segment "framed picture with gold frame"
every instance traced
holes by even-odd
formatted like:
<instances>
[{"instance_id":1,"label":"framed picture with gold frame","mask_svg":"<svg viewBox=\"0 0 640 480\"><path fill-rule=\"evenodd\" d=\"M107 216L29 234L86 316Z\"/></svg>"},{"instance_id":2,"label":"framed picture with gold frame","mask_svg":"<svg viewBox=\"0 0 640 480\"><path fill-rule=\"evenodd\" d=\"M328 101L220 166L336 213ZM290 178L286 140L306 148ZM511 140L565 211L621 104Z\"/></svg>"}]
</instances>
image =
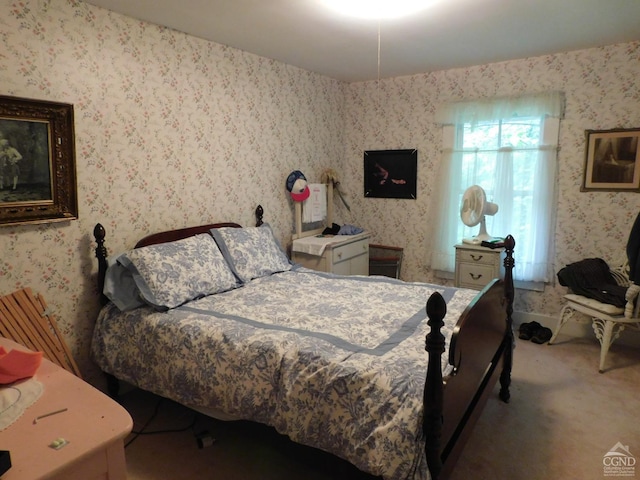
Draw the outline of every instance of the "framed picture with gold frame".
<instances>
[{"instance_id":1,"label":"framed picture with gold frame","mask_svg":"<svg viewBox=\"0 0 640 480\"><path fill-rule=\"evenodd\" d=\"M611 130L585 130L586 146L584 176L581 191L640 191L640 151L638 144L640 137L640 129L615 129Z\"/></svg>"},{"instance_id":2,"label":"framed picture with gold frame","mask_svg":"<svg viewBox=\"0 0 640 480\"><path fill-rule=\"evenodd\" d=\"M5 225L28 224L72 220L78 217L73 106L69 104L6 96L0 96L0 226Z\"/></svg>"}]
</instances>

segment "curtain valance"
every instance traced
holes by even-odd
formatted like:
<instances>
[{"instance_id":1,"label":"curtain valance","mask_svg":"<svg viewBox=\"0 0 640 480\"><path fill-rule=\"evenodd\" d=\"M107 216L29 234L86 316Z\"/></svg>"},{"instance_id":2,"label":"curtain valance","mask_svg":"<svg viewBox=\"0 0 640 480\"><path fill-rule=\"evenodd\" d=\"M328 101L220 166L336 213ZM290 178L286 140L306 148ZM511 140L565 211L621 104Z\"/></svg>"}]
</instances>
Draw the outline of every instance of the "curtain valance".
<instances>
[{"instance_id":1,"label":"curtain valance","mask_svg":"<svg viewBox=\"0 0 640 480\"><path fill-rule=\"evenodd\" d=\"M436 123L444 125L467 123L475 124L481 121L488 121L520 117L543 116L562 118L564 113L564 92L545 92L536 94L516 96L486 98L471 100L449 102L442 105L437 111L435 117Z\"/></svg>"}]
</instances>

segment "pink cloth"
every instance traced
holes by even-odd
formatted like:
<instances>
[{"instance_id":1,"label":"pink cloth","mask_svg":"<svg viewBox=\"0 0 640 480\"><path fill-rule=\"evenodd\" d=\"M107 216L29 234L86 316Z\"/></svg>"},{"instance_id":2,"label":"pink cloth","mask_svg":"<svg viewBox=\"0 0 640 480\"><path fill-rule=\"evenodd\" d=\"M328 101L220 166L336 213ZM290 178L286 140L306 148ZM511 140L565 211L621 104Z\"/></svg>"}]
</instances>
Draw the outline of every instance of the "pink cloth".
<instances>
[{"instance_id":1,"label":"pink cloth","mask_svg":"<svg viewBox=\"0 0 640 480\"><path fill-rule=\"evenodd\" d=\"M37 352L23 351L14 349L8 352L0 345L0 384L9 384L21 379L31 377L35 374L41 363L43 354L42 352Z\"/></svg>"}]
</instances>

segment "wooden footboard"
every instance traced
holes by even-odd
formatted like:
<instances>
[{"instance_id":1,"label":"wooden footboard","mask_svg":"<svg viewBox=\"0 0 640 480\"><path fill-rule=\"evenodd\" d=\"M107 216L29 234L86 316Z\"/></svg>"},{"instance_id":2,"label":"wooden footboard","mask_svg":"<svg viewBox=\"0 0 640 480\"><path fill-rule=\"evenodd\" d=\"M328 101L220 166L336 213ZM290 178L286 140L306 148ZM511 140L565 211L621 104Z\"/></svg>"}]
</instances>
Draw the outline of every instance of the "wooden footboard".
<instances>
[{"instance_id":1,"label":"wooden footboard","mask_svg":"<svg viewBox=\"0 0 640 480\"><path fill-rule=\"evenodd\" d=\"M455 370L443 380L439 359L445 348L445 340L440 332L447 309L443 297L436 293L427 301L427 311L431 332L427 335L426 348L429 355L429 363L425 387L423 427L426 442L425 447L429 469L433 480L444 478L448 476L499 377L501 384L500 398L508 403L513 348L512 317L514 293L512 272L514 264L513 253L515 242L511 235L505 241L505 280L493 280L463 312L454 330L449 349L449 363Z\"/></svg>"}]
</instances>

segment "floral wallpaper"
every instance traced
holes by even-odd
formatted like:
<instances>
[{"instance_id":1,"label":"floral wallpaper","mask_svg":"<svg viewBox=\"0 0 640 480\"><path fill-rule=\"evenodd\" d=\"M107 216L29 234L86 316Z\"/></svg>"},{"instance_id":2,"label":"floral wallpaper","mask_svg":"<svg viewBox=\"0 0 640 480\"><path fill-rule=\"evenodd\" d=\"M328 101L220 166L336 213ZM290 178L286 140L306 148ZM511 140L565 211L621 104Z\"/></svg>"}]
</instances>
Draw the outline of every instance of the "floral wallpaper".
<instances>
[{"instance_id":1,"label":"floral wallpaper","mask_svg":"<svg viewBox=\"0 0 640 480\"><path fill-rule=\"evenodd\" d=\"M253 226L255 206L263 204L266 219L284 244L289 239L293 226L293 208L285 188L286 176L297 168L313 178L341 156L343 143L344 85L338 81L254 55L120 15L75 0L0 0L0 94L74 104L79 220L65 223L0 227L0 295L28 286L46 298L83 372L91 382L101 380L89 358L90 338L99 307L95 288L97 269L92 232L97 221L107 229L106 246L112 254L128 249L147 233L218 221L232 221Z\"/></svg>"},{"instance_id":2,"label":"floral wallpaper","mask_svg":"<svg viewBox=\"0 0 640 480\"><path fill-rule=\"evenodd\" d=\"M336 223L353 223L371 231L375 242L404 246L403 278L442 282L429 271L430 242L438 201L435 197L442 132L432 121L436 107L446 100L562 89L566 94L567 107L560 133L558 211L556 230L556 268L588 256L620 257L640 203L638 193L580 192L584 155L584 130L640 126L640 42L520 60L349 85L311 72L114 13L76 0L0 0L0 94L74 104L79 220L65 223L0 227L0 295L28 286L45 297L86 378L96 384L102 380L89 358L89 342L98 309L93 235L94 224L101 222L107 231L106 246L112 254L125 250L146 233L217 221L235 221L250 226L256 204L262 204L268 221L283 244L288 244L293 226L293 207L283 184L290 170L301 169L313 182L328 166L337 169L351 212L336 200ZM418 194L416 200L363 198L363 150L418 148ZM543 292L518 290L516 310L556 315L564 288L552 284Z\"/></svg>"},{"instance_id":3,"label":"floral wallpaper","mask_svg":"<svg viewBox=\"0 0 640 480\"><path fill-rule=\"evenodd\" d=\"M555 244L554 271L583 258L600 257L615 265L626 259L625 247L632 224L640 210L640 195L635 192L579 192L583 177L585 153L585 129L640 128L640 42L630 43L519 60L429 73L374 82L355 83L348 86L346 95L345 154L338 169L344 172L343 184L352 194L352 219L373 231L373 242L401 246L406 250L402 276L405 280L424 280L443 283L430 269L431 241L439 200L436 195L442 142L440 127L434 123L434 112L440 104L446 101L549 91L564 91L566 98L566 111L560 126L558 161L557 220L554 234ZM418 152L418 193L416 201L363 198L362 151L393 148L416 148ZM566 289L555 282L542 292L517 289L515 311L558 316ZM517 263L518 246L516 237L515 259Z\"/></svg>"}]
</instances>

